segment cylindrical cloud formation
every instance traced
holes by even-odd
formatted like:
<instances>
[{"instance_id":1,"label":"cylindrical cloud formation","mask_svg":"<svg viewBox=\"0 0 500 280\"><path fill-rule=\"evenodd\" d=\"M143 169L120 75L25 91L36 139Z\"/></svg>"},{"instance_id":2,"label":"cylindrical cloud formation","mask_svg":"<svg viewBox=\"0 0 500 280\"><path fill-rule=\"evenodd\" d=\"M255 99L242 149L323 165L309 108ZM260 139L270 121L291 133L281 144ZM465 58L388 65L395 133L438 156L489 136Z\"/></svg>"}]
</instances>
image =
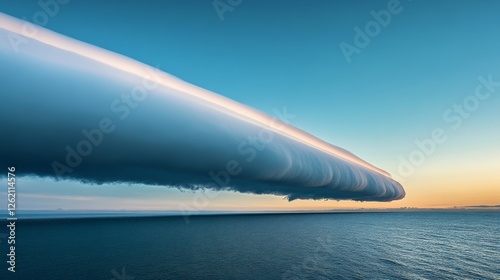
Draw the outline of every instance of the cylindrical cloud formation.
<instances>
[{"instance_id":1,"label":"cylindrical cloud formation","mask_svg":"<svg viewBox=\"0 0 500 280\"><path fill-rule=\"evenodd\" d=\"M325 142L288 124L286 108L277 108L271 116L178 79L159 70L131 59L0 14L0 51L2 78L0 98L0 123L8 136L0 139L0 156L6 164L17 166L17 173L64 179L73 179L96 183L117 182L153 184L191 189L208 188L219 190L231 190L248 193L282 195L291 199L344 199L386 201L404 198L404 189L386 173L345 150Z\"/></svg>"}]
</instances>

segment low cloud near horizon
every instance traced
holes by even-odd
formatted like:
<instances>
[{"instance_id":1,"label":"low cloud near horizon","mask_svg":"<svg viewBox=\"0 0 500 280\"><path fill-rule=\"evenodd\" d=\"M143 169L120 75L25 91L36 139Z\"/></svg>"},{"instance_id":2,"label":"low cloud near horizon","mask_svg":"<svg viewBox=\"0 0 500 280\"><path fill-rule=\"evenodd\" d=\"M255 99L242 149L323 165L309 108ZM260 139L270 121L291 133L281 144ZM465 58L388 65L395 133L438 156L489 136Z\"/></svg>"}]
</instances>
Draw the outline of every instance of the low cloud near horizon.
<instances>
[{"instance_id":1,"label":"low cloud near horizon","mask_svg":"<svg viewBox=\"0 0 500 280\"><path fill-rule=\"evenodd\" d=\"M288 124L286 108L277 108L273 117L226 98L182 81L159 70L128 58L38 27L35 35L23 34L24 22L0 13L0 67L2 75L0 102L4 106L0 112L0 123L5 133L0 140L0 153L3 163L15 166L17 175L31 175L61 179L78 180L84 183L139 183L189 189L206 188L256 194L269 194L285 196L289 199L349 199L361 201L389 201L403 198L405 194L403 187L385 172L360 159L349 152L325 142Z\"/></svg>"}]
</instances>

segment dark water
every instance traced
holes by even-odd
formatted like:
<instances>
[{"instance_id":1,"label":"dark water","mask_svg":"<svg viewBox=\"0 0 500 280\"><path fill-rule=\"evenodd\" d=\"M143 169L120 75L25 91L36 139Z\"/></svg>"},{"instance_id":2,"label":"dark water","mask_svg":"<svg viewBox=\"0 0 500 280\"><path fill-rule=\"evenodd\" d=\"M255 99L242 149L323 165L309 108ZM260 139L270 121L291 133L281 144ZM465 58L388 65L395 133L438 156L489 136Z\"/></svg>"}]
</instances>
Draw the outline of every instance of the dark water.
<instances>
[{"instance_id":1,"label":"dark water","mask_svg":"<svg viewBox=\"0 0 500 280\"><path fill-rule=\"evenodd\" d=\"M7 272L6 254L7 250L5 237L0 244L3 258L0 279L239 279L500 279L500 212L475 212L430 212L325 214L246 215L190 217L189 226L182 217L62 219L19 221L16 230L17 247L16 273ZM6 232L3 221L1 234Z\"/></svg>"}]
</instances>

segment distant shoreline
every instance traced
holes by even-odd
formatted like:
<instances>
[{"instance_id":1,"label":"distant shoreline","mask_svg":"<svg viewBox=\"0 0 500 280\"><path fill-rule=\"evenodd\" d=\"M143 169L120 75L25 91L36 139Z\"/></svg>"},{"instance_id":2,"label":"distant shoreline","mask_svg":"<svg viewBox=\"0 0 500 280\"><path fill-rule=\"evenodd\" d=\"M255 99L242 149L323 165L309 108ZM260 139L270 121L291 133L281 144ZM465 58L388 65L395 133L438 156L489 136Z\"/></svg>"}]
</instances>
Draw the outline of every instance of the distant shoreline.
<instances>
[{"instance_id":1,"label":"distant shoreline","mask_svg":"<svg viewBox=\"0 0 500 280\"><path fill-rule=\"evenodd\" d=\"M230 212L220 211L184 213L163 211L134 211L87 210L30 210L18 211L18 217L20 221L47 220L103 219L158 218L181 218L188 217L190 218L234 216L255 216L288 215L317 215L340 214L376 214L391 213L446 212L500 212L500 207L494 206L483 207L481 206L476 206L465 208L421 208L399 209L339 209L320 211L267 211L245 212ZM0 215L7 216L7 213L1 212Z\"/></svg>"}]
</instances>

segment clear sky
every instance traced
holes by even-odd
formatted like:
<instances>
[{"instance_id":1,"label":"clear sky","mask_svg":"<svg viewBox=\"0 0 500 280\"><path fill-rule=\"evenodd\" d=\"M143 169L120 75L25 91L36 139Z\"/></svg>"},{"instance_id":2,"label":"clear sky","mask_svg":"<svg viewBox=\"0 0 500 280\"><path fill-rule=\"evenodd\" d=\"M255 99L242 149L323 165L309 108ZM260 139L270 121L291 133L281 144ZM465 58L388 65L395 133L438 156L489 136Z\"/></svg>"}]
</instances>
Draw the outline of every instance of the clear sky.
<instances>
[{"instance_id":1,"label":"clear sky","mask_svg":"<svg viewBox=\"0 0 500 280\"><path fill-rule=\"evenodd\" d=\"M326 1L284 1L244 0L221 15L211 1L180 0L176 1L89 1L73 0L63 5L43 25L48 29L127 56L161 69L182 79L270 114L274 108L284 108L295 116L290 123L326 141L344 148L388 172L405 187L407 195L403 200L392 202L311 201L303 200L288 202L281 197L220 192L199 210L257 210L391 207L446 207L500 203L500 22L498 1ZM179 202L190 206L197 194L169 188L137 185L113 185L91 186L75 182L56 182L48 179L26 178L19 181L19 206L25 209L178 209ZM35 1L0 2L0 11L13 16L37 22L37 12L44 11ZM383 25L371 23L382 11L389 11L390 20L382 17ZM354 53L346 56L346 46ZM357 27L365 34L360 36Z\"/></svg>"}]
</instances>

